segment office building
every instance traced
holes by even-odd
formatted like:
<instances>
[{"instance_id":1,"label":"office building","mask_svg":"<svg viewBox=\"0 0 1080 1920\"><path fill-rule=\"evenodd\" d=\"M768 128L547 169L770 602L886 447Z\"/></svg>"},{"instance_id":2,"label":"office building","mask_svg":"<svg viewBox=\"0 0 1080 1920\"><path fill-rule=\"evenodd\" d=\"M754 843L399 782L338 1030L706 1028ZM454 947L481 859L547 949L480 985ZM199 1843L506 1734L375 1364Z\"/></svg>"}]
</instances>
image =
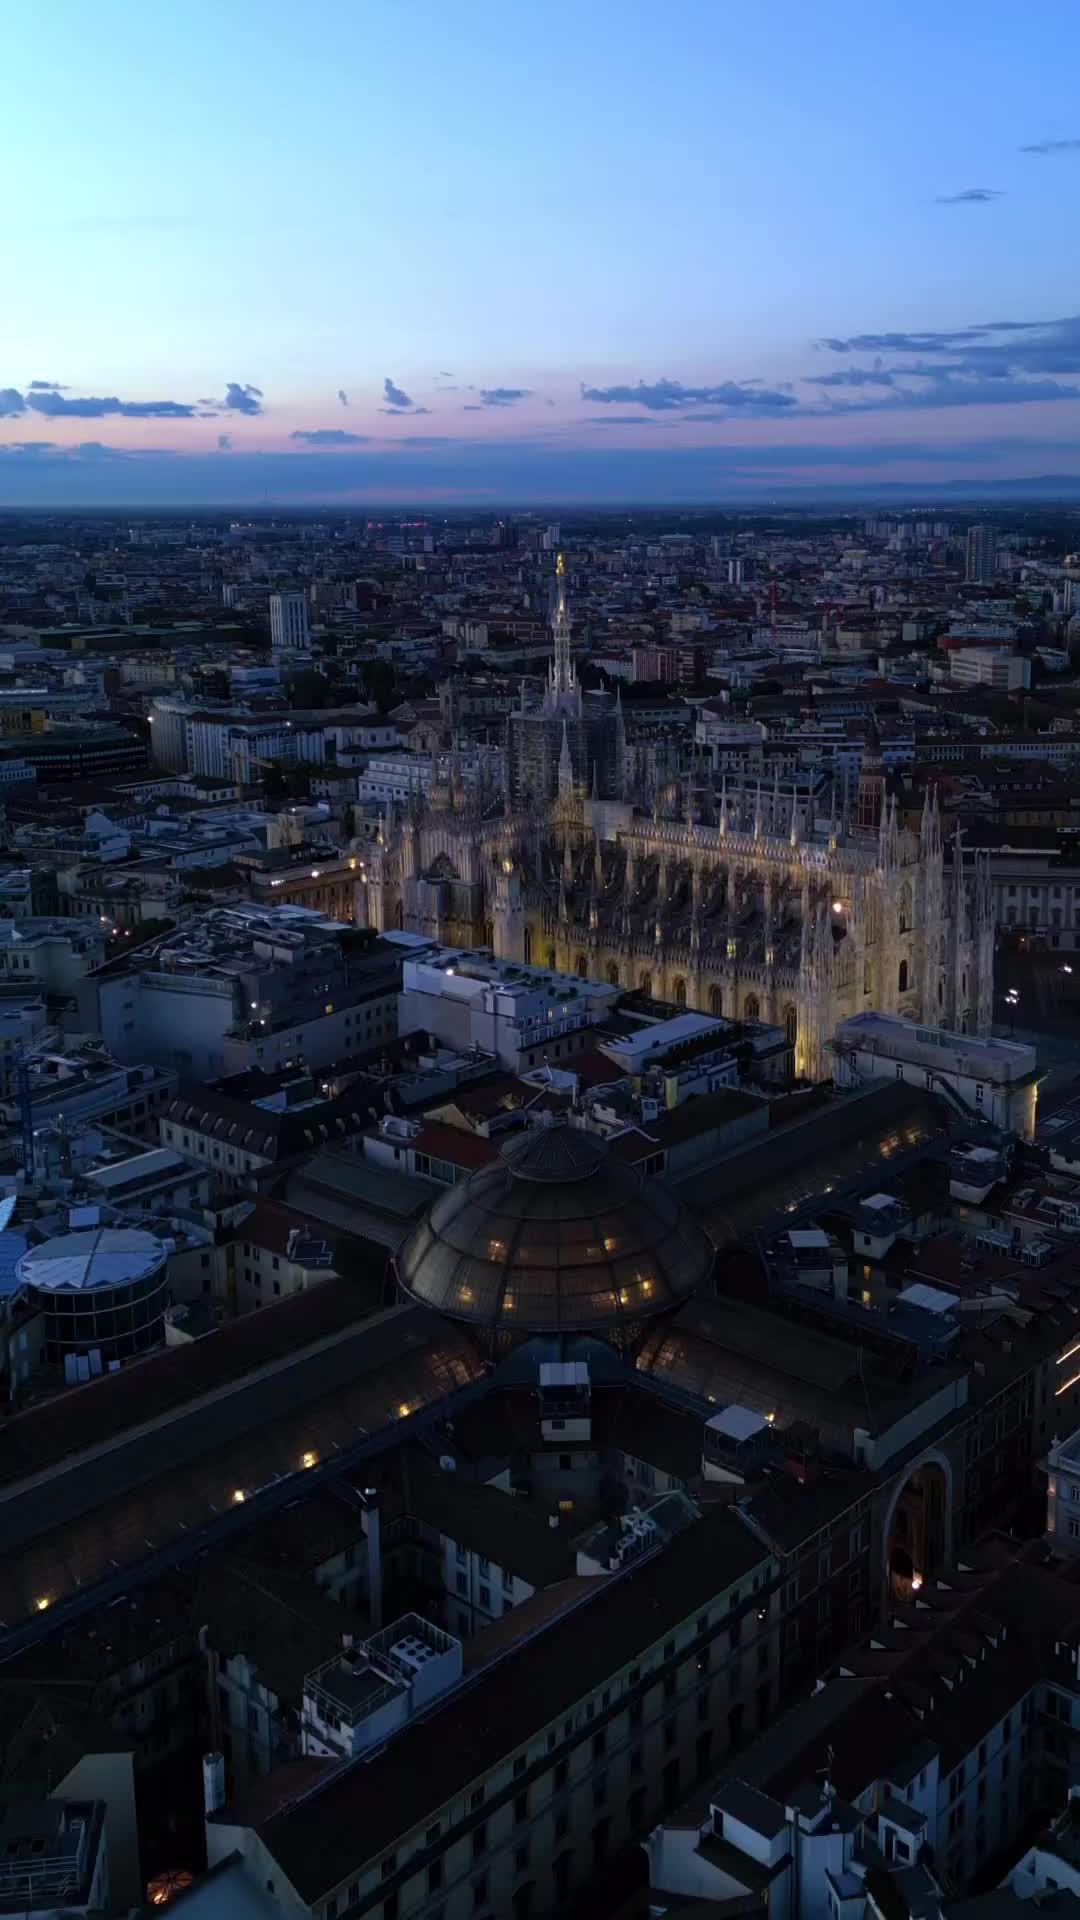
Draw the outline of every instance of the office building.
<instances>
[{"instance_id":1,"label":"office building","mask_svg":"<svg viewBox=\"0 0 1080 1920\"><path fill-rule=\"evenodd\" d=\"M966 535L965 578L967 582L977 584L989 584L994 579L996 563L997 537L994 528L983 523L970 527Z\"/></svg>"},{"instance_id":2,"label":"office building","mask_svg":"<svg viewBox=\"0 0 1080 1920\"><path fill-rule=\"evenodd\" d=\"M274 650L307 651L311 648L306 595L299 591L272 593L269 600L271 643Z\"/></svg>"}]
</instances>

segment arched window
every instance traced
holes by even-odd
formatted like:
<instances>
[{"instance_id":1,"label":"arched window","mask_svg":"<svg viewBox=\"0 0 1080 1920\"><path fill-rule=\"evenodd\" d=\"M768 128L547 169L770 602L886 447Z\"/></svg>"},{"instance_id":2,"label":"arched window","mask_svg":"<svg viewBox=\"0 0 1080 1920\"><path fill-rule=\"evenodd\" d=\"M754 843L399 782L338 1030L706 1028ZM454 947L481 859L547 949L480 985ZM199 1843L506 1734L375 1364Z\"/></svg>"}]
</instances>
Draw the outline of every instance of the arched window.
<instances>
[{"instance_id":1,"label":"arched window","mask_svg":"<svg viewBox=\"0 0 1080 1920\"><path fill-rule=\"evenodd\" d=\"M723 994L720 986L715 985L710 989L709 998L709 1009L712 1016L718 1018L723 1017Z\"/></svg>"},{"instance_id":2,"label":"arched window","mask_svg":"<svg viewBox=\"0 0 1080 1920\"><path fill-rule=\"evenodd\" d=\"M552 971L556 970L557 962L556 951L554 947L550 947L547 951L546 966Z\"/></svg>"},{"instance_id":3,"label":"arched window","mask_svg":"<svg viewBox=\"0 0 1080 1920\"><path fill-rule=\"evenodd\" d=\"M744 1019L749 1020L758 1020L760 1016L760 1004L757 996L753 994L746 995L744 1006Z\"/></svg>"},{"instance_id":4,"label":"arched window","mask_svg":"<svg viewBox=\"0 0 1080 1920\"><path fill-rule=\"evenodd\" d=\"M676 1007L685 1008L687 999L687 987L685 978L680 977L675 980L673 987L673 997Z\"/></svg>"},{"instance_id":5,"label":"arched window","mask_svg":"<svg viewBox=\"0 0 1080 1920\"><path fill-rule=\"evenodd\" d=\"M524 963L527 965L532 963L532 933L530 928L526 927L523 934L523 951Z\"/></svg>"},{"instance_id":6,"label":"arched window","mask_svg":"<svg viewBox=\"0 0 1080 1920\"><path fill-rule=\"evenodd\" d=\"M612 962L607 966L607 980L608 984L614 987L618 987L620 983L619 968L617 964Z\"/></svg>"},{"instance_id":7,"label":"arched window","mask_svg":"<svg viewBox=\"0 0 1080 1920\"><path fill-rule=\"evenodd\" d=\"M901 932L906 932L911 930L913 923L913 896L910 882L905 881L901 888L899 906L899 928Z\"/></svg>"},{"instance_id":8,"label":"arched window","mask_svg":"<svg viewBox=\"0 0 1080 1920\"><path fill-rule=\"evenodd\" d=\"M783 1021L787 1043L794 1046L797 1033L797 1010L794 1003L789 1003L784 1007Z\"/></svg>"},{"instance_id":9,"label":"arched window","mask_svg":"<svg viewBox=\"0 0 1080 1920\"><path fill-rule=\"evenodd\" d=\"M639 985L641 993L645 995L651 995L652 989L652 977L650 972L646 970L641 973L640 978Z\"/></svg>"},{"instance_id":10,"label":"arched window","mask_svg":"<svg viewBox=\"0 0 1080 1920\"><path fill-rule=\"evenodd\" d=\"M902 959L899 964L898 975L898 990L902 993L907 991L909 982L909 971L907 959Z\"/></svg>"},{"instance_id":11,"label":"arched window","mask_svg":"<svg viewBox=\"0 0 1080 1920\"><path fill-rule=\"evenodd\" d=\"M575 964L577 976L583 979L587 977L588 968L586 955L583 953L578 953Z\"/></svg>"},{"instance_id":12,"label":"arched window","mask_svg":"<svg viewBox=\"0 0 1080 1920\"><path fill-rule=\"evenodd\" d=\"M483 943L488 949L493 949L494 943L494 932L493 921L489 919L484 921L483 936Z\"/></svg>"}]
</instances>

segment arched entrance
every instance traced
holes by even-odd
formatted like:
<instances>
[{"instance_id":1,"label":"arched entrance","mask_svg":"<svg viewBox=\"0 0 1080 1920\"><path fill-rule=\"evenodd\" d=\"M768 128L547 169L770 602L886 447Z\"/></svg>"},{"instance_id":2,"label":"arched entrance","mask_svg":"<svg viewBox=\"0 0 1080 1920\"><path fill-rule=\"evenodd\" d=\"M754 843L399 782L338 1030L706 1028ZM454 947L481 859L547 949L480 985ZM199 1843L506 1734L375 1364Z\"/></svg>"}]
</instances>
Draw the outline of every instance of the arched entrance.
<instances>
[{"instance_id":1,"label":"arched entrance","mask_svg":"<svg viewBox=\"0 0 1080 1920\"><path fill-rule=\"evenodd\" d=\"M894 1492L887 1512L884 1533L884 1572L890 1601L909 1600L927 1580L936 1577L948 1559L951 1548L952 1500L952 1467L946 1456L934 1453L916 1464Z\"/></svg>"}]
</instances>

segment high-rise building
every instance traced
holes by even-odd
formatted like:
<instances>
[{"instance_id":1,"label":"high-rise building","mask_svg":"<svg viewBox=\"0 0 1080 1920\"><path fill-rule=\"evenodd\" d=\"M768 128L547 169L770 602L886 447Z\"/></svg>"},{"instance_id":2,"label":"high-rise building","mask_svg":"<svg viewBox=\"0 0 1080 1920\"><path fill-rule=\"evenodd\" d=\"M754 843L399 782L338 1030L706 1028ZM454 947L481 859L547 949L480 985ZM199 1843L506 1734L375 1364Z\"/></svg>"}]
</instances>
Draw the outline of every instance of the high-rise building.
<instances>
[{"instance_id":1,"label":"high-rise building","mask_svg":"<svg viewBox=\"0 0 1080 1920\"><path fill-rule=\"evenodd\" d=\"M271 594L269 603L272 648L303 651L308 649L310 642L306 598L303 592L291 592Z\"/></svg>"},{"instance_id":2,"label":"high-rise building","mask_svg":"<svg viewBox=\"0 0 1080 1920\"><path fill-rule=\"evenodd\" d=\"M966 543L966 562L965 575L966 581L980 584L992 582L995 573L996 537L993 527L983 524L969 528Z\"/></svg>"}]
</instances>

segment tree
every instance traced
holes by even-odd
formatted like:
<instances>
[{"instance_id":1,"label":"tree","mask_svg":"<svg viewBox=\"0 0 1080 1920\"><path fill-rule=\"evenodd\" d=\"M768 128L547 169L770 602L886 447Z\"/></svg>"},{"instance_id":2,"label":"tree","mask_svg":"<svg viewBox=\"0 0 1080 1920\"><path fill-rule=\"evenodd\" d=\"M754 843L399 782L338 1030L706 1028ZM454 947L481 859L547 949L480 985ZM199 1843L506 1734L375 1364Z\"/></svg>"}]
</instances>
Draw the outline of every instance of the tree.
<instances>
[{"instance_id":1,"label":"tree","mask_svg":"<svg viewBox=\"0 0 1080 1920\"><path fill-rule=\"evenodd\" d=\"M329 684L324 675L316 669L303 668L290 675L288 682L288 691L291 705L297 708L316 710L321 709L329 704L330 693Z\"/></svg>"},{"instance_id":2,"label":"tree","mask_svg":"<svg viewBox=\"0 0 1080 1920\"><path fill-rule=\"evenodd\" d=\"M263 786L266 799L271 804L308 797L311 772L304 762L277 759L269 763L264 770Z\"/></svg>"},{"instance_id":3,"label":"tree","mask_svg":"<svg viewBox=\"0 0 1080 1920\"><path fill-rule=\"evenodd\" d=\"M376 704L380 713L385 714L393 704L395 692L395 677L393 668L388 662L378 659L364 662L361 668L361 679L367 698Z\"/></svg>"}]
</instances>

